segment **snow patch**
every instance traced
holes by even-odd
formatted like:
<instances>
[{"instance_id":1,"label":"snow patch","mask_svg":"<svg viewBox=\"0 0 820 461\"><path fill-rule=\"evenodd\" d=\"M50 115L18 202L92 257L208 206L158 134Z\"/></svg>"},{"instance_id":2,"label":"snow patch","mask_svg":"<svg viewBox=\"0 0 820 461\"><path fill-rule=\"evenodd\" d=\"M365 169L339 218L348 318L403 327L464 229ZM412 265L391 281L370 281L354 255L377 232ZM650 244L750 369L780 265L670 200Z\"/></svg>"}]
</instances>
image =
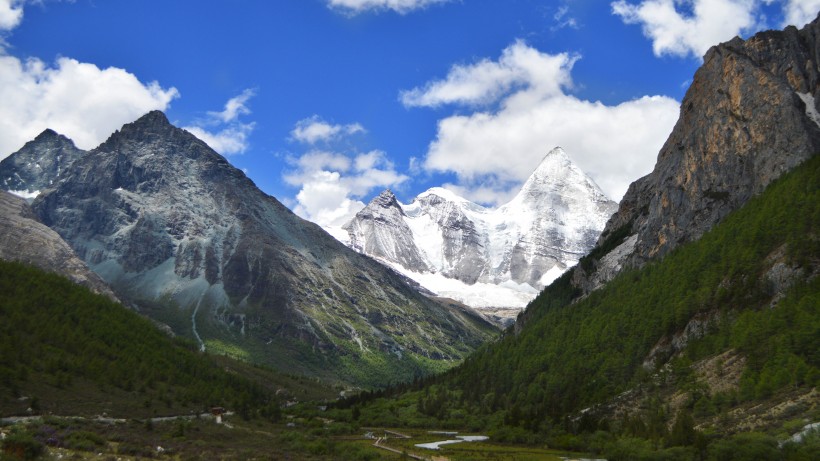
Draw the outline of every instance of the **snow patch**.
<instances>
[{"instance_id":1,"label":"snow patch","mask_svg":"<svg viewBox=\"0 0 820 461\"><path fill-rule=\"evenodd\" d=\"M820 127L820 113L818 113L815 103L815 98L809 93L804 93L796 92L797 95L802 99L806 106L806 114L814 123Z\"/></svg>"},{"instance_id":2,"label":"snow patch","mask_svg":"<svg viewBox=\"0 0 820 461\"><path fill-rule=\"evenodd\" d=\"M39 190L32 191L26 190L9 190L8 192L21 198L29 200L33 200L35 198L40 194Z\"/></svg>"},{"instance_id":3,"label":"snow patch","mask_svg":"<svg viewBox=\"0 0 820 461\"><path fill-rule=\"evenodd\" d=\"M340 226L323 226L323 229L329 234L337 240L346 245L350 245L350 238L349 233Z\"/></svg>"},{"instance_id":4,"label":"snow patch","mask_svg":"<svg viewBox=\"0 0 820 461\"><path fill-rule=\"evenodd\" d=\"M482 309L503 307L515 309L516 313L526 307L529 302L536 297L539 291L535 288L525 283L519 284L513 281L507 281L498 285L480 282L470 285L459 280L447 277L439 273L425 273L413 272L396 263L382 259L378 260L417 282L423 287L441 297L453 299L474 308L480 312Z\"/></svg>"}]
</instances>

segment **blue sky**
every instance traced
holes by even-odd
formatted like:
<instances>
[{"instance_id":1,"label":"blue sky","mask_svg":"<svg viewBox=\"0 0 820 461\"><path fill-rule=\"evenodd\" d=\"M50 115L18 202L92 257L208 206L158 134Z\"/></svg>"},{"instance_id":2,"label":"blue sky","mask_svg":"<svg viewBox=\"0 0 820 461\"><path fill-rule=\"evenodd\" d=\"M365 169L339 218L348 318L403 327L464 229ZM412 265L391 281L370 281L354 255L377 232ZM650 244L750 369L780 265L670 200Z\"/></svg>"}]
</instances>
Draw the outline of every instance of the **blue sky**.
<instances>
[{"instance_id":1,"label":"blue sky","mask_svg":"<svg viewBox=\"0 0 820 461\"><path fill-rule=\"evenodd\" d=\"M613 198L618 201L630 182L651 171L658 151L677 119L679 103L705 51L712 44L791 23L801 26L816 16L820 0L576 0L554 1L520 0L134 0L0 0L0 158L6 157L48 126L72 138L82 148L93 148L119 127L151 109L162 109L173 123L194 132L241 169L263 189L303 216L326 225L338 225L384 188L392 188L404 203L429 187L442 185L483 204L506 202L549 150L559 144Z\"/></svg>"}]
</instances>

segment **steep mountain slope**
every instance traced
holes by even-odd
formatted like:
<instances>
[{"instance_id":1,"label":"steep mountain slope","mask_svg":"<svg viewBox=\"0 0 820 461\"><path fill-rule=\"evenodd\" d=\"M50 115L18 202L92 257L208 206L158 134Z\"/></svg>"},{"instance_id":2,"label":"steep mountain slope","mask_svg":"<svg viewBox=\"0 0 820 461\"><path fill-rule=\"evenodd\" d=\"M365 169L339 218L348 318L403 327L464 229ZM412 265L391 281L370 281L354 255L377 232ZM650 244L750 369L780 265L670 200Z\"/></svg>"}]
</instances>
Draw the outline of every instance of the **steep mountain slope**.
<instances>
[{"instance_id":1,"label":"steep mountain slope","mask_svg":"<svg viewBox=\"0 0 820 461\"><path fill-rule=\"evenodd\" d=\"M682 102L680 117L665 145L661 149L653 172L632 184L620 204L618 211L609 221L585 266L574 271L574 284L586 292L600 286L625 267L638 267L654 257L663 256L680 244L694 240L782 174L820 150L820 118L818 114L820 91L820 23L816 20L799 31L791 25L784 30L760 33L745 41L738 38L709 49Z\"/></svg>"},{"instance_id":2,"label":"steep mountain slope","mask_svg":"<svg viewBox=\"0 0 820 461\"><path fill-rule=\"evenodd\" d=\"M107 412L113 417L131 417L150 416L159 410L163 414L184 414L216 404L238 407L242 399L255 410L277 403L274 393L264 382L253 382L239 373L234 365L222 366L155 328L151 322L135 313L62 277L19 263L0 261L0 316L3 320L0 324L0 416L26 414L27 407L33 406L32 411L66 415L93 416ZM164 404L144 404L153 400Z\"/></svg>"},{"instance_id":3,"label":"steep mountain slope","mask_svg":"<svg viewBox=\"0 0 820 461\"><path fill-rule=\"evenodd\" d=\"M11 261L18 261L34 265L46 271L60 274L79 284L83 285L98 293L103 294L116 301L116 298L106 284L79 259L69 245L55 232L37 220L37 218L24 199L0 190L0 259Z\"/></svg>"},{"instance_id":4,"label":"steep mountain slope","mask_svg":"<svg viewBox=\"0 0 820 461\"><path fill-rule=\"evenodd\" d=\"M404 379L451 366L493 334L492 328L477 316L441 305L417 293L393 272L345 247L316 226L297 217L277 201L261 192L246 176L190 133L172 126L161 112L151 112L112 135L106 142L78 159L64 172L54 188L42 193L32 204L42 221L58 232L90 266L124 299L140 307L145 313L171 326L175 332L195 338L202 348L276 366L282 370L306 373L344 382L369 385Z\"/></svg>"},{"instance_id":5,"label":"steep mountain slope","mask_svg":"<svg viewBox=\"0 0 820 461\"><path fill-rule=\"evenodd\" d=\"M33 140L28 143L14 155L0 161L0 187L17 195L27 198L34 198L40 191L53 187L54 183L73 162L85 154L85 150L77 149L72 141L50 129L46 129Z\"/></svg>"},{"instance_id":6,"label":"steep mountain slope","mask_svg":"<svg viewBox=\"0 0 820 461\"><path fill-rule=\"evenodd\" d=\"M496 209L482 207L441 188L433 188L421 194L408 205L400 204L389 190L376 198L343 228L348 231L350 247L392 264L430 290L456 299L474 307L523 307L541 289L578 261L593 245L608 218L616 210L616 204L605 197L597 185L574 164L560 146L547 154L516 196L508 203ZM441 278L464 282L459 285ZM449 290L447 284L459 287Z\"/></svg>"}]
</instances>

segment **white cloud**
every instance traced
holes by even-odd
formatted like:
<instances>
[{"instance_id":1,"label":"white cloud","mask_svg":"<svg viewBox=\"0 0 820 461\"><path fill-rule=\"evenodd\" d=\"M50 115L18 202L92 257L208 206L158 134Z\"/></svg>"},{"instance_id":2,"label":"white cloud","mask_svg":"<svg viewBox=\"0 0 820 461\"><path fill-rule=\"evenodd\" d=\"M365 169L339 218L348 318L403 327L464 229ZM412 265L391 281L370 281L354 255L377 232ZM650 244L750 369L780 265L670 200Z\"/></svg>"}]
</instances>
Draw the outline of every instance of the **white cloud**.
<instances>
[{"instance_id":1,"label":"white cloud","mask_svg":"<svg viewBox=\"0 0 820 461\"><path fill-rule=\"evenodd\" d=\"M226 104L224 110L220 112L208 112L209 115L215 119L221 120L223 123L227 123L235 121L239 115L246 115L251 113L246 104L251 97L255 96L255 91L252 89L246 89L239 95L230 99Z\"/></svg>"},{"instance_id":2,"label":"white cloud","mask_svg":"<svg viewBox=\"0 0 820 461\"><path fill-rule=\"evenodd\" d=\"M505 50L498 62L482 61L473 66L455 66L447 77L410 91L417 105L437 106L445 102L470 104L474 101L499 99L495 108L454 115L439 120L436 139L430 144L423 165L427 171L454 172L459 180L449 187L471 199L485 203L501 204L528 177L549 150L560 144L583 170L590 174L611 198L619 201L630 182L651 171L658 152L678 117L680 103L668 97L648 96L611 106L581 99L564 91L573 86L570 73L576 58L566 54L548 55L517 41ZM488 79L485 69L504 69L495 73L499 82ZM445 91L446 88L480 88L471 92ZM501 91L497 88L510 88L510 80L517 81L513 91Z\"/></svg>"},{"instance_id":3,"label":"white cloud","mask_svg":"<svg viewBox=\"0 0 820 461\"><path fill-rule=\"evenodd\" d=\"M573 29L578 29L579 27L577 20L569 14L569 7L566 5L562 5L564 6L559 7L556 12L553 16L555 23L551 28L553 31L569 27Z\"/></svg>"},{"instance_id":4,"label":"white cloud","mask_svg":"<svg viewBox=\"0 0 820 461\"><path fill-rule=\"evenodd\" d=\"M302 217L323 226L332 228L342 226L366 205L360 200L377 188L396 187L409 180L409 177L396 171L394 164L388 160L383 151L373 150L366 152L341 152L333 149L325 150L313 149L298 156L292 157L288 160L293 169L284 175L285 182L300 189L292 205L293 211ZM349 132L340 129L335 138ZM297 123L297 127L307 125L304 120ZM355 126L363 130L359 124L346 125Z\"/></svg>"},{"instance_id":5,"label":"white cloud","mask_svg":"<svg viewBox=\"0 0 820 461\"><path fill-rule=\"evenodd\" d=\"M330 8L337 9L346 13L353 15L369 11L378 11L391 10L401 14L405 14L414 10L423 8L433 4L448 2L452 0L328 0L328 4Z\"/></svg>"},{"instance_id":6,"label":"white cloud","mask_svg":"<svg viewBox=\"0 0 820 461\"><path fill-rule=\"evenodd\" d=\"M0 109L0 159L4 158L17 150L45 129L50 128L71 138L78 147L89 149L95 147L103 141L115 130L152 110L165 110L173 99L180 95L175 88L163 88L156 82L142 83L132 74L122 69L111 67L102 70L93 64L82 63L70 58L59 58L52 67L37 58L24 61L0 51Z\"/></svg>"},{"instance_id":7,"label":"white cloud","mask_svg":"<svg viewBox=\"0 0 820 461\"><path fill-rule=\"evenodd\" d=\"M301 186L300 190L296 197L297 202L294 208L295 213L308 220L323 226L338 227L343 225L365 206L363 202L349 198L348 186L343 183L340 173L333 171L315 171Z\"/></svg>"},{"instance_id":8,"label":"white cloud","mask_svg":"<svg viewBox=\"0 0 820 461\"><path fill-rule=\"evenodd\" d=\"M184 128L206 143L213 149L223 155L242 154L248 147L248 138L256 125L252 122L244 123L239 121L239 115L247 115L251 113L247 105L248 100L255 95L255 91L251 89L246 89L239 95L229 99L221 112L209 111L206 119Z\"/></svg>"},{"instance_id":9,"label":"white cloud","mask_svg":"<svg viewBox=\"0 0 820 461\"><path fill-rule=\"evenodd\" d=\"M313 116L299 121L291 132L292 138L300 142L308 144L315 144L319 142L324 142L332 140L344 135L349 135L364 132L364 128L358 123L345 125L331 124L322 120L318 115Z\"/></svg>"},{"instance_id":10,"label":"white cloud","mask_svg":"<svg viewBox=\"0 0 820 461\"><path fill-rule=\"evenodd\" d=\"M23 1L19 0L0 0L0 32L12 30L22 21L23 15Z\"/></svg>"},{"instance_id":11,"label":"white cloud","mask_svg":"<svg viewBox=\"0 0 820 461\"><path fill-rule=\"evenodd\" d=\"M744 33L760 29L763 19L759 14L760 0L644 0L637 4L633 4L624 0L619 0L611 3L613 14L619 15L626 24L642 24L644 36L652 40L653 51L656 56L669 55L702 57L710 47ZM680 10L692 8L690 12Z\"/></svg>"},{"instance_id":12,"label":"white cloud","mask_svg":"<svg viewBox=\"0 0 820 461\"><path fill-rule=\"evenodd\" d=\"M531 91L543 94L560 94L564 88L572 86L569 71L577 57L566 54L552 55L543 54L528 46L522 41L517 41L503 51L498 61L482 60L477 63L468 65L455 65L444 80L430 82L423 87L401 92L400 99L406 107L421 106L437 107L441 105L456 103L475 105L492 103L513 91L522 87L530 87ZM541 76L549 76L549 79L540 79Z\"/></svg>"},{"instance_id":13,"label":"white cloud","mask_svg":"<svg viewBox=\"0 0 820 461\"><path fill-rule=\"evenodd\" d=\"M210 131L198 126L189 126L184 128L198 138L206 143L210 147L217 152L223 155L230 155L243 153L248 148L248 137L256 124L252 123L238 124L216 131Z\"/></svg>"},{"instance_id":14,"label":"white cloud","mask_svg":"<svg viewBox=\"0 0 820 461\"><path fill-rule=\"evenodd\" d=\"M784 17L785 15L783 26L790 25L794 25L799 28L815 19L820 11L820 0L788 0L784 6Z\"/></svg>"}]
</instances>

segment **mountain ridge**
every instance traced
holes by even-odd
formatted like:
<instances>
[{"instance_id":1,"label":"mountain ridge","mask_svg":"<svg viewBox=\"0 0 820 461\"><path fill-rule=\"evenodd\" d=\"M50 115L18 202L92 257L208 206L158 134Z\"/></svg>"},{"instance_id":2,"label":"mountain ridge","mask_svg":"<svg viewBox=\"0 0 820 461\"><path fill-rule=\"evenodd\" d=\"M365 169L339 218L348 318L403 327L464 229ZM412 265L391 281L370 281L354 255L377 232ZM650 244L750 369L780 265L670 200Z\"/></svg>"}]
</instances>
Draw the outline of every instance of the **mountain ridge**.
<instances>
[{"instance_id":1,"label":"mountain ridge","mask_svg":"<svg viewBox=\"0 0 820 461\"><path fill-rule=\"evenodd\" d=\"M53 188L43 191L32 204L39 217L68 241L80 257L124 299L139 307L143 313L171 326L175 332L195 339L203 348L273 365L284 371L304 373L356 385L378 385L446 368L493 334L493 327L477 316L420 295L398 275L339 243L316 225L300 219L277 200L261 192L247 176L189 132L172 126L162 112L153 111L115 132L104 142L75 161Z\"/></svg>"}]
</instances>

